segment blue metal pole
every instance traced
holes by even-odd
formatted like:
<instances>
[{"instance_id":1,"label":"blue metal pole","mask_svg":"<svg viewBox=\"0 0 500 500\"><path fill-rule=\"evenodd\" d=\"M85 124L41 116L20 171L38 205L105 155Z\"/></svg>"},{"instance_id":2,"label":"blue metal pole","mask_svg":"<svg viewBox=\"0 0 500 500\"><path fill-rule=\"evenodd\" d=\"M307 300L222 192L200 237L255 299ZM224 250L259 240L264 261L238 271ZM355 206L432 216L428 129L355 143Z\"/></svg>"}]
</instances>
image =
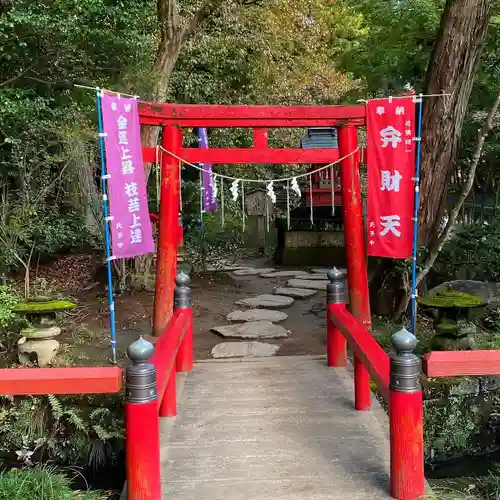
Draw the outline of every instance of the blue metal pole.
<instances>
[{"instance_id":1,"label":"blue metal pole","mask_svg":"<svg viewBox=\"0 0 500 500\"><path fill-rule=\"evenodd\" d=\"M416 278L417 272L418 235L419 192L421 157L421 141L422 127L423 105L423 95L419 93L419 106L417 127L416 148L416 162L415 185L414 223L413 247L412 278L411 314L411 332L416 336L416 310L417 288Z\"/></svg>"},{"instance_id":2,"label":"blue metal pole","mask_svg":"<svg viewBox=\"0 0 500 500\"><path fill-rule=\"evenodd\" d=\"M111 246L111 241L109 223L109 207L107 191L107 184L104 136L102 114L101 91L97 88L97 106L98 124L101 164L101 174L103 198L105 234L105 245L107 265L108 283L108 294L109 302L110 322L112 357L113 364L117 363L116 348L115 306L113 294Z\"/></svg>"}]
</instances>

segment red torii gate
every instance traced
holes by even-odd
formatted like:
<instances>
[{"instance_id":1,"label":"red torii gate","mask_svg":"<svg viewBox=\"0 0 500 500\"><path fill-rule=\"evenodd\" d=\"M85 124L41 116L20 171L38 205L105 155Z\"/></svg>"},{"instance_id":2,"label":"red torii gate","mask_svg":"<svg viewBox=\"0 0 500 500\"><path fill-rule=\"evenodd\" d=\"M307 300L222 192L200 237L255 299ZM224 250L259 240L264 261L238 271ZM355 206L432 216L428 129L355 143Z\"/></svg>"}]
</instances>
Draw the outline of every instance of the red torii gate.
<instances>
[{"instance_id":1,"label":"red torii gate","mask_svg":"<svg viewBox=\"0 0 500 500\"><path fill-rule=\"evenodd\" d=\"M141 126L163 127L162 147L190 163L257 164L261 163L278 164L313 164L330 163L358 149L357 127L365 125L366 109L364 105L344 106L320 106L312 107L204 105L191 105L143 103L138 106ZM167 324L173 312L173 293L177 259L178 233L178 213L180 189L179 160L167 154L163 154L161 163L162 181L161 185L154 316L154 333L159 336ZM359 165L361 156L359 151L340 162L342 193L342 206L345 230L345 244L350 304L353 313L369 330L370 319L365 242L363 223ZM339 149L282 149L268 147L268 132L269 128L293 128L315 126L338 127ZM183 148L182 127L230 128L242 127L253 128L253 148ZM143 147L143 161L151 163L157 161L155 148ZM366 391L369 391L369 379L366 373ZM357 370L363 370L361 364L356 365Z\"/></svg>"}]
</instances>

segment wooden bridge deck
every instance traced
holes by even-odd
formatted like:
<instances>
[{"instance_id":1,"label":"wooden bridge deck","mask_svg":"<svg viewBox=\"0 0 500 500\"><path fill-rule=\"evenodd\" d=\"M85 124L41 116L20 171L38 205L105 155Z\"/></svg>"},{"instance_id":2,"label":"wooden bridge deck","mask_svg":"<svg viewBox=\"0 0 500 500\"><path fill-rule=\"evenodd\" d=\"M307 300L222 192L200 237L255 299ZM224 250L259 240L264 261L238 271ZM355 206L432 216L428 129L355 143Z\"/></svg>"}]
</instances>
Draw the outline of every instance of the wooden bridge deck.
<instances>
[{"instance_id":1,"label":"wooden bridge deck","mask_svg":"<svg viewBox=\"0 0 500 500\"><path fill-rule=\"evenodd\" d=\"M175 500L338 500L388 499L389 444L384 413L375 400L373 411L356 412L353 407L353 382L351 374L344 369L328 368L324 357L294 356L238 361L198 361L193 372L186 376L179 404L179 416L169 422L162 436L162 474L164 498Z\"/></svg>"}]
</instances>

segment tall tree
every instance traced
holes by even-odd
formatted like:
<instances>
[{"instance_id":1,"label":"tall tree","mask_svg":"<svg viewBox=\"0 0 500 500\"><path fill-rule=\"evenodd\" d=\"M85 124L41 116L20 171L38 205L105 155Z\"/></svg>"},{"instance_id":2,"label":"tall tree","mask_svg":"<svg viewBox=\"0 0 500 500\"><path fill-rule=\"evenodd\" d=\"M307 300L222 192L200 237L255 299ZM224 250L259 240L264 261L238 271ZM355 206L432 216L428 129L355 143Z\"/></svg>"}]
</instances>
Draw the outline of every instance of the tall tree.
<instances>
[{"instance_id":1,"label":"tall tree","mask_svg":"<svg viewBox=\"0 0 500 500\"><path fill-rule=\"evenodd\" d=\"M423 115L422 158L420 222L420 243L428 247L439 235L446 204L449 177L457 157L464 122L476 74L487 35L489 22L492 12L492 0L447 0L437 37L427 71L425 88L428 94L450 94L445 97L425 100Z\"/></svg>"}]
</instances>

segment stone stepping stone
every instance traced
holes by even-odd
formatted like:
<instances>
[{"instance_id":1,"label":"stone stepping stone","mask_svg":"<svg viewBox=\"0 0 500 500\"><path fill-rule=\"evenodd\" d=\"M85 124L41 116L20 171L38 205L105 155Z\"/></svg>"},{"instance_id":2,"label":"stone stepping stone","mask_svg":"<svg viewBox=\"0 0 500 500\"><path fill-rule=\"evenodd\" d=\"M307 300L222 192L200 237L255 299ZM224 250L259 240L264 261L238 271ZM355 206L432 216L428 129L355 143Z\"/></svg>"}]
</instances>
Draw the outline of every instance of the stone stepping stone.
<instances>
[{"instance_id":1,"label":"stone stepping stone","mask_svg":"<svg viewBox=\"0 0 500 500\"><path fill-rule=\"evenodd\" d=\"M310 272L316 274L324 274L326 275L330 270L331 269L323 268L314 268L313 270L312 268Z\"/></svg>"},{"instance_id":2,"label":"stone stepping stone","mask_svg":"<svg viewBox=\"0 0 500 500\"><path fill-rule=\"evenodd\" d=\"M243 266L222 265L208 265L206 268L206 272L224 272L240 270L247 269L247 267Z\"/></svg>"},{"instance_id":3,"label":"stone stepping stone","mask_svg":"<svg viewBox=\"0 0 500 500\"><path fill-rule=\"evenodd\" d=\"M228 322L239 322L266 321L270 321L274 323L278 323L283 321L288 318L288 314L283 312L279 311L264 309L252 309L244 311L239 310L231 312L226 318Z\"/></svg>"},{"instance_id":4,"label":"stone stepping stone","mask_svg":"<svg viewBox=\"0 0 500 500\"><path fill-rule=\"evenodd\" d=\"M236 270L232 273L236 276L251 276L263 274L270 273L274 271L274 268L264 268L260 269L256 268L246 268L248 269L244 269Z\"/></svg>"},{"instance_id":5,"label":"stone stepping stone","mask_svg":"<svg viewBox=\"0 0 500 500\"><path fill-rule=\"evenodd\" d=\"M306 275L309 273L306 271L298 271L288 270L285 270L281 271L277 271L261 274L261 277L266 278L277 278L282 277L286 278L293 277L291 278L301 275Z\"/></svg>"},{"instance_id":6,"label":"stone stepping stone","mask_svg":"<svg viewBox=\"0 0 500 500\"><path fill-rule=\"evenodd\" d=\"M297 298L307 298L317 293L317 290L312 289L298 288L293 288L279 287L275 292L276 294L281 295Z\"/></svg>"},{"instance_id":7,"label":"stone stepping stone","mask_svg":"<svg viewBox=\"0 0 500 500\"><path fill-rule=\"evenodd\" d=\"M256 321L250 322L214 327L210 330L224 337L235 338L253 339L270 338L284 338L289 336L289 332L283 326L275 324L269 321Z\"/></svg>"},{"instance_id":8,"label":"stone stepping stone","mask_svg":"<svg viewBox=\"0 0 500 500\"><path fill-rule=\"evenodd\" d=\"M258 296L240 300L235 303L237 305L246 306L252 308L256 308L260 307L265 308L282 308L292 306L294 299L290 297L279 295L263 294Z\"/></svg>"},{"instance_id":9,"label":"stone stepping stone","mask_svg":"<svg viewBox=\"0 0 500 500\"><path fill-rule=\"evenodd\" d=\"M211 351L213 358L251 357L267 357L274 356L280 348L280 346L271 344L254 341L247 342L224 342L216 345Z\"/></svg>"},{"instance_id":10,"label":"stone stepping stone","mask_svg":"<svg viewBox=\"0 0 500 500\"><path fill-rule=\"evenodd\" d=\"M328 278L326 274L307 274L305 275L299 275L295 277L299 279L310 280L328 280Z\"/></svg>"},{"instance_id":11,"label":"stone stepping stone","mask_svg":"<svg viewBox=\"0 0 500 500\"><path fill-rule=\"evenodd\" d=\"M296 279L292 279L287 282L287 287L296 288L301 288L317 290L326 290L327 284L330 282L326 280L314 280Z\"/></svg>"}]
</instances>

